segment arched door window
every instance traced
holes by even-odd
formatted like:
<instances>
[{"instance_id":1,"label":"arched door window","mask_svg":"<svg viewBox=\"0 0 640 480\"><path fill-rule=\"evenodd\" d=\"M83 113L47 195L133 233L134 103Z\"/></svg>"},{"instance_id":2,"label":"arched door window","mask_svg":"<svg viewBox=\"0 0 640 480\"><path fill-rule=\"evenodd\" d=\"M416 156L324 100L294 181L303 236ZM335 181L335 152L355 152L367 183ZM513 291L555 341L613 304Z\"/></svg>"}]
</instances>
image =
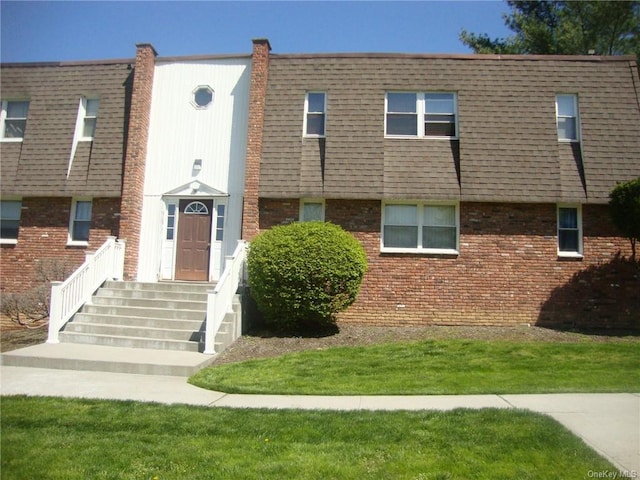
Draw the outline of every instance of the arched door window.
<instances>
[{"instance_id":1,"label":"arched door window","mask_svg":"<svg viewBox=\"0 0 640 480\"><path fill-rule=\"evenodd\" d=\"M186 214L204 215L208 215L209 211L206 205L199 201L195 201L190 203L185 207L184 212Z\"/></svg>"}]
</instances>

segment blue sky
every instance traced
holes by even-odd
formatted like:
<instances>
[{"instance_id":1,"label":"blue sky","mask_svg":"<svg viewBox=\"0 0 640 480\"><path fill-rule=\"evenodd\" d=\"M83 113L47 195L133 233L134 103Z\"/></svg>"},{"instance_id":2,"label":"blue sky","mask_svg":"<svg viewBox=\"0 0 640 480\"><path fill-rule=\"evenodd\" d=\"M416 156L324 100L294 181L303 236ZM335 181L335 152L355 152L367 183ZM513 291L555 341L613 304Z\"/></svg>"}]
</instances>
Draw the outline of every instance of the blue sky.
<instances>
[{"instance_id":1,"label":"blue sky","mask_svg":"<svg viewBox=\"0 0 640 480\"><path fill-rule=\"evenodd\" d=\"M62 1L46 2L1 0L0 5L1 22L0 57L1 62L18 62L128 58L135 56L135 43L151 42L161 56L230 53L250 53L252 38L269 38L274 53L366 52L447 53L466 53L470 51L457 39L462 28L475 32L485 32L494 37L505 37L511 32L505 27L501 14L509 10L503 1L376 1L286 2L264 1L185 2L167 1Z\"/></svg>"}]
</instances>

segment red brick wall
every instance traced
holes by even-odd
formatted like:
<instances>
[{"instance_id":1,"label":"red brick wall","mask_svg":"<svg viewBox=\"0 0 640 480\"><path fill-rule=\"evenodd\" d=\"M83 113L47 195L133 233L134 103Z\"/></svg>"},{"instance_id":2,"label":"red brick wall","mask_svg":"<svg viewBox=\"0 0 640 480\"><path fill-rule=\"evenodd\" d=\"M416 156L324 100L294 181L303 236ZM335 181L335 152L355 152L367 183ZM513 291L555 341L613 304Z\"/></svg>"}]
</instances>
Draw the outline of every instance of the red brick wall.
<instances>
[{"instance_id":1,"label":"red brick wall","mask_svg":"<svg viewBox=\"0 0 640 480\"><path fill-rule=\"evenodd\" d=\"M344 227L359 239L367 252L369 267L358 299L340 318L346 321L382 325L421 325L436 324L503 325L532 324L575 327L640 328L638 317L640 282L638 268L616 258L616 254L630 255L629 241L616 236L608 216L607 206L583 206L584 258L567 260L557 258L556 204L518 204L462 203L460 207L460 255L456 257L380 253L381 206L379 201L326 200L325 219ZM275 200L261 199L260 229L297 219L298 199Z\"/></svg>"},{"instance_id":2,"label":"red brick wall","mask_svg":"<svg viewBox=\"0 0 640 480\"><path fill-rule=\"evenodd\" d=\"M0 277L0 292L5 293L18 293L30 289L36 280L36 263L45 259L57 259L69 265L73 271L85 261L85 253L97 250L104 242L107 236L118 234L118 227L120 203L120 198L94 198L92 205L92 217L89 243L87 247L67 246L72 198L23 198L22 203L22 211L17 245L1 244L0 267L2 273Z\"/></svg>"},{"instance_id":3,"label":"red brick wall","mask_svg":"<svg viewBox=\"0 0 640 480\"><path fill-rule=\"evenodd\" d=\"M271 47L267 39L253 39L253 47L251 81L250 85L248 139L245 166L245 184L242 227L242 238L249 240L258 233L259 214L258 209L258 191L260 172L260 161L262 150L262 139L264 119L264 106L266 94L269 62L269 54Z\"/></svg>"},{"instance_id":4,"label":"red brick wall","mask_svg":"<svg viewBox=\"0 0 640 480\"><path fill-rule=\"evenodd\" d=\"M152 97L153 80L156 52L150 44L139 44L137 48L128 131L124 168L122 193L120 235L126 242L125 257L125 279L134 279L137 274L143 199L145 167Z\"/></svg>"}]
</instances>

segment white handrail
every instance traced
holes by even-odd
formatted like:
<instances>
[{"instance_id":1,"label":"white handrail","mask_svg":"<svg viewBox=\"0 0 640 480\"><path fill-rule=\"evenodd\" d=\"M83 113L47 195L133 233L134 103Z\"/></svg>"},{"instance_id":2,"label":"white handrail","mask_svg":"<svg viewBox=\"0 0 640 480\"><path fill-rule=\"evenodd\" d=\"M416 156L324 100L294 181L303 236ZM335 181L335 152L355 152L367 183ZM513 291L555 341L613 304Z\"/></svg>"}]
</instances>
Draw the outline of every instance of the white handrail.
<instances>
[{"instance_id":1,"label":"white handrail","mask_svg":"<svg viewBox=\"0 0 640 480\"><path fill-rule=\"evenodd\" d=\"M59 332L69 320L91 297L96 290L108 279L119 280L123 279L125 242L113 236L109 236L104 244L95 253L86 253L86 261L63 282L52 282L51 298L49 313L49 326L47 343L59 343Z\"/></svg>"},{"instance_id":2,"label":"white handrail","mask_svg":"<svg viewBox=\"0 0 640 480\"><path fill-rule=\"evenodd\" d=\"M214 289L207 294L207 310L205 328L205 343L204 354L212 355L216 353L215 348L215 337L222 323L226 314L232 311L232 305L233 299L244 277L244 269L246 258L247 245L245 241L240 240L232 256L225 259L225 267L221 276Z\"/></svg>"}]
</instances>

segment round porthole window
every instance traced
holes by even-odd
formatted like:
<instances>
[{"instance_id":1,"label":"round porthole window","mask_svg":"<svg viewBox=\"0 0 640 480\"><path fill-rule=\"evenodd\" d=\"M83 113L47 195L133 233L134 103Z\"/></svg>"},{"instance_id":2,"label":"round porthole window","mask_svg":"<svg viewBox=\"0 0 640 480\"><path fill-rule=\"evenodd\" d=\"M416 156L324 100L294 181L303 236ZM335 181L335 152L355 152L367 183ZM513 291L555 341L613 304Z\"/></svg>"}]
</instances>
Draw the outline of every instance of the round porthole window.
<instances>
[{"instance_id":1,"label":"round porthole window","mask_svg":"<svg viewBox=\"0 0 640 480\"><path fill-rule=\"evenodd\" d=\"M193 95L192 102L195 107L201 109L207 108L213 101L214 91L210 87L206 86L199 86L193 91Z\"/></svg>"}]
</instances>

